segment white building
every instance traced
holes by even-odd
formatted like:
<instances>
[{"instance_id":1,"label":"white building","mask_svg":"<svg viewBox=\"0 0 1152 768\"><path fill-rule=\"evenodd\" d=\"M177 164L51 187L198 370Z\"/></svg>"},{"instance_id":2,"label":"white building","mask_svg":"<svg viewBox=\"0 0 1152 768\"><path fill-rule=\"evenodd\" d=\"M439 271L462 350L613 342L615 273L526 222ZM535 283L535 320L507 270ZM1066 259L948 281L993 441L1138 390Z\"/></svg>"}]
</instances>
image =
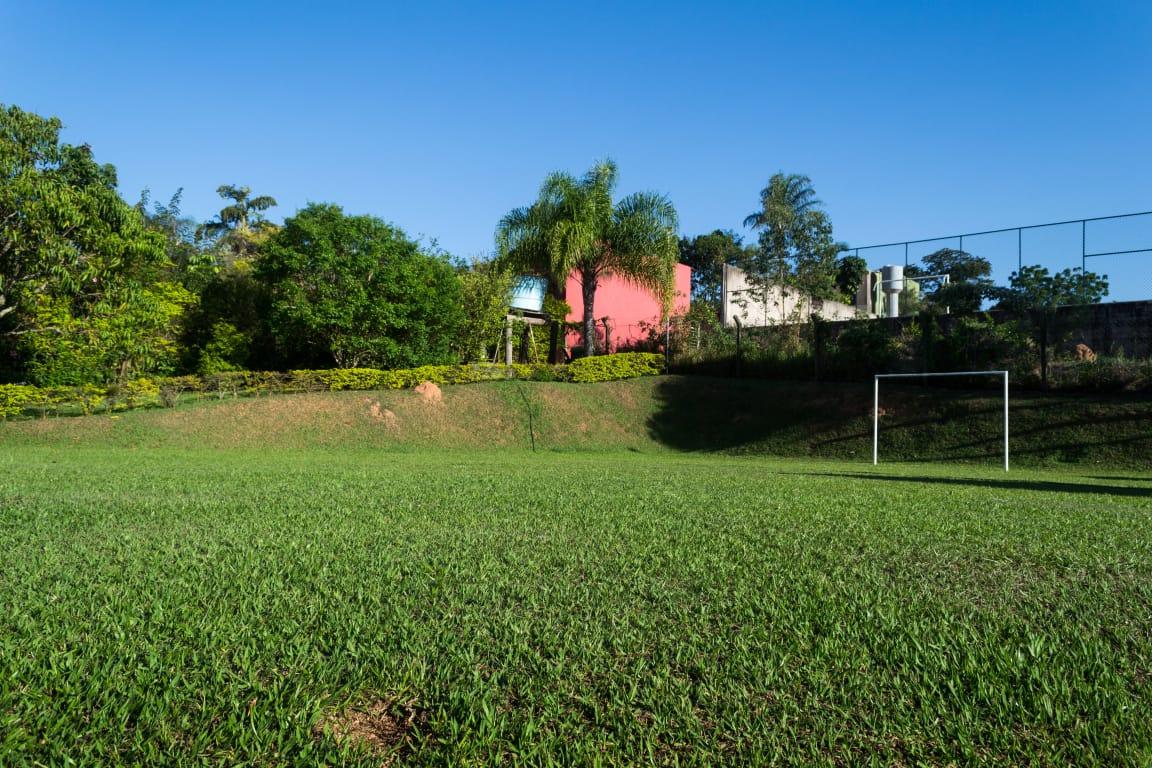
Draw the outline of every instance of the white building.
<instances>
[{"instance_id":1,"label":"white building","mask_svg":"<svg viewBox=\"0 0 1152 768\"><path fill-rule=\"evenodd\" d=\"M848 320L858 317L858 310L855 306L832 300L814 299L792 288L770 285L765 290L751 281L742 269L725 264L722 273L722 292L721 319L725 326L733 326L737 318L744 327L757 327L808 322L813 313L826 320Z\"/></svg>"}]
</instances>

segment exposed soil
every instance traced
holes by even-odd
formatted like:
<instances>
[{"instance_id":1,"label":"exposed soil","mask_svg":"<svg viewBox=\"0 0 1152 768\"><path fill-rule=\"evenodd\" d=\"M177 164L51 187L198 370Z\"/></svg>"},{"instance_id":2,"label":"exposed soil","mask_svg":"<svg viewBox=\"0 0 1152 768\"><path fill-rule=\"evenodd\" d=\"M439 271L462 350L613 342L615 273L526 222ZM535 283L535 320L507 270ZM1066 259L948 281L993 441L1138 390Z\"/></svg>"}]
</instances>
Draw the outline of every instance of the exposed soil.
<instances>
[{"instance_id":1,"label":"exposed soil","mask_svg":"<svg viewBox=\"0 0 1152 768\"><path fill-rule=\"evenodd\" d=\"M381 698L374 698L340 710L327 712L314 727L314 733L317 739L328 737L333 738L338 745L366 751L371 755L383 758L380 766L389 766L410 747L409 736L413 729L426 723L427 712L411 703L403 703Z\"/></svg>"}]
</instances>

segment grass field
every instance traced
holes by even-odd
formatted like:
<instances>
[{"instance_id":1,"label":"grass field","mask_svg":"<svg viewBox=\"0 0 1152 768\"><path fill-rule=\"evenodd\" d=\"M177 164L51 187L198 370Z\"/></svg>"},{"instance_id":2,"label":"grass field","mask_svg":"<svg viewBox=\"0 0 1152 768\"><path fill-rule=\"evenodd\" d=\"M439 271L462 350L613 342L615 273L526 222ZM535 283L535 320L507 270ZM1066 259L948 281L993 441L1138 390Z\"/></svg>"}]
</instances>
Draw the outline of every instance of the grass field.
<instances>
[{"instance_id":1,"label":"grass field","mask_svg":"<svg viewBox=\"0 0 1152 768\"><path fill-rule=\"evenodd\" d=\"M25 424L0 439L0 765L486 765L500 763L542 765L1150 765L1152 749L1152 474L1089 467L1001 472L992 467L839 462L673 454L284 449L132 447L31 439Z\"/></svg>"}]
</instances>

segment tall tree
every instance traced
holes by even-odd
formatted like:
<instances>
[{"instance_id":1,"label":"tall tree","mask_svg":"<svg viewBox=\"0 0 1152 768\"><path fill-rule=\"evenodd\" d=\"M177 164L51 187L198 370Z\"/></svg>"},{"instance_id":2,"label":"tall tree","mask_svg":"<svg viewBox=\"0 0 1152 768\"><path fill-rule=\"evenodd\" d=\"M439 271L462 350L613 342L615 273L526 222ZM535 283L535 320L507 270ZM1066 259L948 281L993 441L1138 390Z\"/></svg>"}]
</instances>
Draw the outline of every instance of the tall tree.
<instances>
[{"instance_id":1,"label":"tall tree","mask_svg":"<svg viewBox=\"0 0 1152 768\"><path fill-rule=\"evenodd\" d=\"M159 366L170 346L171 317L157 308L183 307L190 297L161 284L166 266L162 235L147 230L140 214L117 194L115 167L96 163L88 145L72 146L59 142L60 121L0 104L0 341L16 352L26 369L30 358L48 363L59 358L58 351L67 347L78 349L93 363L92 376L124 376ZM161 322L151 320L165 314Z\"/></svg>"},{"instance_id":2,"label":"tall tree","mask_svg":"<svg viewBox=\"0 0 1152 768\"><path fill-rule=\"evenodd\" d=\"M679 242L679 261L692 269L692 305L705 304L718 314L723 300L722 291L722 277L724 264L740 264L751 256L752 247L743 245L741 236L731 231L717 229L711 233L689 238L682 238Z\"/></svg>"},{"instance_id":3,"label":"tall tree","mask_svg":"<svg viewBox=\"0 0 1152 768\"><path fill-rule=\"evenodd\" d=\"M954 313L979 313L985 299L993 296L994 288L991 278L992 264L986 259L958 249L943 248L921 258L923 275L949 275L949 284L938 284L935 288L923 292L924 299L932 306L945 308Z\"/></svg>"},{"instance_id":4,"label":"tall tree","mask_svg":"<svg viewBox=\"0 0 1152 768\"><path fill-rule=\"evenodd\" d=\"M221 247L226 265L241 260L248 260L255 254L259 241L275 227L263 217L263 212L278 205L273 197L265 195L252 197L250 188L246 186L222 185L217 190L219 197L232 201L220 211L217 218L202 225L200 229L201 236Z\"/></svg>"},{"instance_id":5,"label":"tall tree","mask_svg":"<svg viewBox=\"0 0 1152 768\"><path fill-rule=\"evenodd\" d=\"M595 295L601 280L615 276L648 290L660 299L666 313L671 303L678 252L677 213L667 197L653 192L638 192L612 202L618 178L618 167L609 159L596 164L581 179L560 171L546 177L535 204L509 212L500 222L496 233L500 257L513 268L547 276L553 285L562 285L574 271L581 283L583 304L582 333L586 355L596 354Z\"/></svg>"},{"instance_id":6,"label":"tall tree","mask_svg":"<svg viewBox=\"0 0 1152 768\"><path fill-rule=\"evenodd\" d=\"M313 203L285 221L284 227L270 237L257 264L255 273L268 287L271 304L270 327L294 365L335 363L339 367L407 367L455 361L454 346L462 316L459 281L452 264L441 254L425 252L402 231L372 216L346 216L339 206Z\"/></svg>"},{"instance_id":7,"label":"tall tree","mask_svg":"<svg viewBox=\"0 0 1152 768\"><path fill-rule=\"evenodd\" d=\"M1010 275L1009 287L994 289L993 294L999 301L996 308L1017 311L1038 310L1052 310L1059 306L1081 305L1099 303L1109 292L1108 277L1076 268L1068 269L1052 274L1045 267L1037 266L1025 266Z\"/></svg>"},{"instance_id":8,"label":"tall tree","mask_svg":"<svg viewBox=\"0 0 1152 768\"><path fill-rule=\"evenodd\" d=\"M786 300L789 294L800 294L808 298L829 299L839 296L836 280L838 271L837 256L847 247L833 239L831 222L816 196L810 178L804 175L776 173L760 193L760 208L745 218L744 225L759 231L759 247L742 265L759 300L766 301L779 291L781 322L786 322Z\"/></svg>"},{"instance_id":9,"label":"tall tree","mask_svg":"<svg viewBox=\"0 0 1152 768\"><path fill-rule=\"evenodd\" d=\"M192 290L199 290L210 280L215 271L215 264L212 255L201 247L197 237L198 226L194 220L181 212L183 188L178 188L166 203L152 200L150 189L144 188L135 207L142 216L148 229L161 233L165 237L167 258L173 269L175 278Z\"/></svg>"}]
</instances>

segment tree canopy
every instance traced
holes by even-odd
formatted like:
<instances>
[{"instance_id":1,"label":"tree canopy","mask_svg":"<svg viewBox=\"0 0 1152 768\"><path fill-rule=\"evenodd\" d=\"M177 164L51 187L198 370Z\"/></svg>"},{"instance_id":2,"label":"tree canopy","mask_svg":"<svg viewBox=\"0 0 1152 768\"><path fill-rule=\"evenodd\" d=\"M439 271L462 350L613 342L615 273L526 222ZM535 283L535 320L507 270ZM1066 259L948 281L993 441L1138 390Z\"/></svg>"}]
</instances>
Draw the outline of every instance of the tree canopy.
<instances>
[{"instance_id":1,"label":"tree canopy","mask_svg":"<svg viewBox=\"0 0 1152 768\"><path fill-rule=\"evenodd\" d=\"M564 285L569 275L575 271L582 285L583 311L582 333L585 354L596 354L595 295L601 279L619 277L653 293L668 312L674 286L674 271L679 252L677 234L678 221L675 208L665 196L652 192L638 192L612 202L619 175L616 164L607 159L595 165L580 179L562 171L547 176L533 205L513 210L501 220L496 233L500 258L512 268L547 276L553 285Z\"/></svg>"},{"instance_id":2,"label":"tree canopy","mask_svg":"<svg viewBox=\"0 0 1152 768\"><path fill-rule=\"evenodd\" d=\"M994 283L991 279L992 265L987 259L958 249L942 248L921 258L922 267L911 267L904 273L910 277L936 275L949 275L949 283L937 282L931 286L926 285L921 294L922 301L929 306L954 313L972 313L980 311L984 301L992 295Z\"/></svg>"},{"instance_id":3,"label":"tree canopy","mask_svg":"<svg viewBox=\"0 0 1152 768\"><path fill-rule=\"evenodd\" d=\"M997 309L1005 309L1014 311L1049 310L1059 306L1091 304L1100 302L1108 293L1109 288L1107 275L1098 275L1092 271L1085 272L1078 268L1065 269L1052 275L1044 266L1025 266L1011 274L1008 287L995 289L992 293L998 300Z\"/></svg>"},{"instance_id":4,"label":"tree canopy","mask_svg":"<svg viewBox=\"0 0 1152 768\"><path fill-rule=\"evenodd\" d=\"M718 314L723 301L722 290L722 271L725 264L741 264L750 258L753 247L744 245L740 236L731 230L718 230L691 238L681 238L679 242L679 261L692 269L692 303L705 303Z\"/></svg>"},{"instance_id":5,"label":"tree canopy","mask_svg":"<svg viewBox=\"0 0 1152 768\"><path fill-rule=\"evenodd\" d=\"M754 300L763 301L775 290L780 290L781 300L790 290L817 299L835 299L841 296L837 283L838 270L837 257L847 246L834 240L831 221L821 208L810 179L805 175L775 173L760 193L760 207L745 218L744 225L759 231L759 247L741 264L754 291L763 295ZM780 303L781 321L785 320L784 302Z\"/></svg>"},{"instance_id":6,"label":"tree canopy","mask_svg":"<svg viewBox=\"0 0 1152 768\"><path fill-rule=\"evenodd\" d=\"M401 230L369 215L349 216L337 205L313 203L290 218L266 243L255 273L270 291L270 326L283 351L297 360L347 367L400 368L453 361L453 335L462 320L459 281L451 263L444 256L427 252Z\"/></svg>"}]
</instances>

